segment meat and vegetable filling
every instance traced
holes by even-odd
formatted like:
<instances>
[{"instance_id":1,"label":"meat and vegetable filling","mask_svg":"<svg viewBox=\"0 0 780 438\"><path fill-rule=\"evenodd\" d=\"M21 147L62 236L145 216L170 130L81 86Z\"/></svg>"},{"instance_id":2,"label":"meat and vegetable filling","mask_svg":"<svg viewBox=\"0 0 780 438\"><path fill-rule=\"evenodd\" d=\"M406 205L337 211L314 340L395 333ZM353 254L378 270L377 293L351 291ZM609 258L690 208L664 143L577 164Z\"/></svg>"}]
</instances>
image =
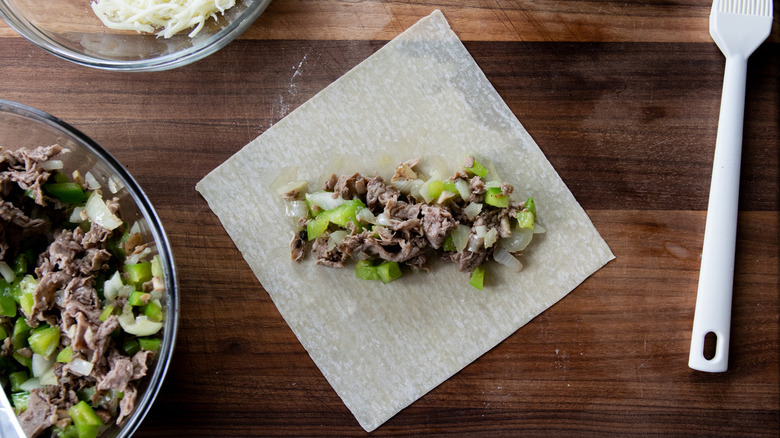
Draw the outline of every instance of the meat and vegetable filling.
<instances>
[{"instance_id":1,"label":"meat and vegetable filling","mask_svg":"<svg viewBox=\"0 0 780 438\"><path fill-rule=\"evenodd\" d=\"M495 177L495 171L490 171L471 156L467 156L461 168L445 180L436 176L425 178L415 170L419 160L415 159L399 165L388 184L381 176L368 177L358 173L340 176L332 175L318 192L306 193L306 183L302 181L290 183L279 190L280 196L291 202L289 214L300 217L298 230L291 243L292 260L299 261L305 257L309 241L317 263L331 267L344 267L354 255L360 258L355 267L357 278L369 280L377 279L386 283L402 276L404 266L417 270L429 270L430 257L438 257L456 263L460 272L469 272L471 285L482 290L485 276L485 262L492 258L509 269L520 271L523 265L517 258L530 242L534 234L545 231L536 220L536 206L531 196L522 202L512 201L513 186Z\"/></svg>"},{"instance_id":2,"label":"meat and vegetable filling","mask_svg":"<svg viewBox=\"0 0 780 438\"><path fill-rule=\"evenodd\" d=\"M129 227L118 216L118 198L104 200L103 189L91 173L66 175L57 156L69 151L54 145L30 150L0 151L0 311L0 374L4 388L10 396L21 424L28 437L43 436L88 438L96 436L111 423L120 424L134 409L139 386L161 344L164 288L161 267L153 246L143 241L139 223Z\"/></svg>"}]
</instances>

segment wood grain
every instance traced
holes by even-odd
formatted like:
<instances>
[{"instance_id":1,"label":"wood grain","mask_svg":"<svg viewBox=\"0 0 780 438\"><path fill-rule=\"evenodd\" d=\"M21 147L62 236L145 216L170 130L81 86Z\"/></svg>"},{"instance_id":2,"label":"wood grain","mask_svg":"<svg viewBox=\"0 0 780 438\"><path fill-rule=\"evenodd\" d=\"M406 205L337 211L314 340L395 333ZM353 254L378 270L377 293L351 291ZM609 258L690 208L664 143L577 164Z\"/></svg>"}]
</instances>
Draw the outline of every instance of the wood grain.
<instances>
[{"instance_id":1,"label":"wood grain","mask_svg":"<svg viewBox=\"0 0 780 438\"><path fill-rule=\"evenodd\" d=\"M0 97L30 105L65 119L111 151L134 175L157 208L171 240L180 277L182 318L172 367L159 396L136 436L366 436L304 350L193 185L206 173L434 8L441 8L482 69L590 215L617 257L548 311L370 434L377 436L621 436L625 435L775 437L780 433L780 223L780 47L776 20L772 38L750 58L740 200L730 368L724 375L690 371L687 362L723 69L723 57L706 34L710 2L531 1L427 2L277 0L244 36L219 52L192 65L167 72L121 74L82 68L42 52L0 22Z\"/></svg>"}]
</instances>

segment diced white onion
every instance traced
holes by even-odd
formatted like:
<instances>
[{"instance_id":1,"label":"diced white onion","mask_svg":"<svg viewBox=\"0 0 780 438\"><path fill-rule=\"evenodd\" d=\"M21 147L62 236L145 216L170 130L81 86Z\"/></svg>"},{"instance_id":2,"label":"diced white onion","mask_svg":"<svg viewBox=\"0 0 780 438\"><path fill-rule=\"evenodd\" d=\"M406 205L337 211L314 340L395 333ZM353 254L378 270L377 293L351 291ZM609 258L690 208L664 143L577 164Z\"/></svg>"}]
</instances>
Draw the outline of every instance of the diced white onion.
<instances>
[{"instance_id":1,"label":"diced white onion","mask_svg":"<svg viewBox=\"0 0 780 438\"><path fill-rule=\"evenodd\" d=\"M519 260L506 250L499 246L495 249L493 253L493 257L497 263L506 266L516 273L522 270L523 266Z\"/></svg>"},{"instance_id":2,"label":"diced white onion","mask_svg":"<svg viewBox=\"0 0 780 438\"><path fill-rule=\"evenodd\" d=\"M327 247L329 251L341 244L346 237L348 233L344 230L338 230L330 233Z\"/></svg>"},{"instance_id":3,"label":"diced white onion","mask_svg":"<svg viewBox=\"0 0 780 438\"><path fill-rule=\"evenodd\" d=\"M475 203L471 202L468 206L464 208L463 212L469 219L470 220L474 220L479 213L481 212L483 205L480 203Z\"/></svg>"},{"instance_id":4,"label":"diced white onion","mask_svg":"<svg viewBox=\"0 0 780 438\"><path fill-rule=\"evenodd\" d=\"M73 358L70 363L70 371L83 376L87 376L91 374L94 365L90 362L80 358Z\"/></svg>"},{"instance_id":5,"label":"diced white onion","mask_svg":"<svg viewBox=\"0 0 780 438\"><path fill-rule=\"evenodd\" d=\"M391 181L390 185L395 188L399 190L402 194L410 194L417 181L422 185L422 181L418 179L396 179L398 180Z\"/></svg>"},{"instance_id":6,"label":"diced white onion","mask_svg":"<svg viewBox=\"0 0 780 438\"><path fill-rule=\"evenodd\" d=\"M460 224L452 231L453 244L458 252L462 251L467 245L469 240L470 232L470 227Z\"/></svg>"},{"instance_id":7,"label":"diced white onion","mask_svg":"<svg viewBox=\"0 0 780 438\"><path fill-rule=\"evenodd\" d=\"M468 182L462 179L456 179L455 184L457 190L462 199L467 201L471 196L471 191Z\"/></svg>"},{"instance_id":8,"label":"diced white onion","mask_svg":"<svg viewBox=\"0 0 780 438\"><path fill-rule=\"evenodd\" d=\"M297 220L302 217L306 217L308 214L308 207L304 201L295 200L297 201L293 201L285 203L285 214L290 218Z\"/></svg>"},{"instance_id":9,"label":"diced white onion","mask_svg":"<svg viewBox=\"0 0 780 438\"><path fill-rule=\"evenodd\" d=\"M40 380L34 377L29 379L20 385L20 389L23 391L28 392L33 390L34 389L41 388Z\"/></svg>"},{"instance_id":10,"label":"diced white onion","mask_svg":"<svg viewBox=\"0 0 780 438\"><path fill-rule=\"evenodd\" d=\"M117 297L124 298L126 298L135 290L133 285L123 285L122 287L118 289L117 293Z\"/></svg>"},{"instance_id":11,"label":"diced white onion","mask_svg":"<svg viewBox=\"0 0 780 438\"><path fill-rule=\"evenodd\" d=\"M100 195L94 192L90 196L85 207L87 215L91 220L109 230L113 230L120 226L123 222L117 216L112 213Z\"/></svg>"},{"instance_id":12,"label":"diced white onion","mask_svg":"<svg viewBox=\"0 0 780 438\"><path fill-rule=\"evenodd\" d=\"M299 180L297 181L293 181L283 185L277 189L277 193L280 197L287 193L295 191L302 193L307 192L308 182L305 180Z\"/></svg>"},{"instance_id":13,"label":"diced white onion","mask_svg":"<svg viewBox=\"0 0 780 438\"><path fill-rule=\"evenodd\" d=\"M39 354L33 354L31 364L32 375L35 377L41 377L53 367L55 361L53 357L47 358Z\"/></svg>"},{"instance_id":14,"label":"diced white onion","mask_svg":"<svg viewBox=\"0 0 780 438\"><path fill-rule=\"evenodd\" d=\"M376 216L376 225L385 226L391 226L393 222L388 216L383 213L380 213L380 214Z\"/></svg>"},{"instance_id":15,"label":"diced white onion","mask_svg":"<svg viewBox=\"0 0 780 438\"><path fill-rule=\"evenodd\" d=\"M49 160L41 163L41 167L45 170L49 171L52 170L58 170L63 168L64 166L62 161L60 160Z\"/></svg>"},{"instance_id":16,"label":"diced white onion","mask_svg":"<svg viewBox=\"0 0 780 438\"><path fill-rule=\"evenodd\" d=\"M115 273L109 279L104 282L103 289L104 295L106 299L112 300L116 298L119 290L123 287L123 285L119 271L115 271Z\"/></svg>"},{"instance_id":17,"label":"diced white onion","mask_svg":"<svg viewBox=\"0 0 780 438\"><path fill-rule=\"evenodd\" d=\"M123 188L124 188L124 185L118 177L114 175L111 175L108 179L108 187L112 194L115 194Z\"/></svg>"},{"instance_id":18,"label":"diced white onion","mask_svg":"<svg viewBox=\"0 0 780 438\"><path fill-rule=\"evenodd\" d=\"M58 379L56 375L53 367L52 366L49 370L40 377L40 384L43 385L58 385Z\"/></svg>"},{"instance_id":19,"label":"diced white onion","mask_svg":"<svg viewBox=\"0 0 780 438\"><path fill-rule=\"evenodd\" d=\"M131 306L126 304L122 313L118 318L120 325L124 331L130 334L138 336L149 336L158 332L162 327L164 323L149 320L146 315L141 315L137 317L134 317Z\"/></svg>"},{"instance_id":20,"label":"diced white onion","mask_svg":"<svg viewBox=\"0 0 780 438\"><path fill-rule=\"evenodd\" d=\"M539 223L537 222L534 223L533 233L536 234L541 234L546 232L546 228Z\"/></svg>"},{"instance_id":21,"label":"diced white onion","mask_svg":"<svg viewBox=\"0 0 780 438\"><path fill-rule=\"evenodd\" d=\"M81 223L87 220L87 217L85 212L85 208L81 206L76 206L72 212L68 220L69 222L74 223Z\"/></svg>"},{"instance_id":22,"label":"diced white onion","mask_svg":"<svg viewBox=\"0 0 780 438\"><path fill-rule=\"evenodd\" d=\"M16 278L14 271L10 267L5 261L0 261L0 274L9 284L14 282Z\"/></svg>"},{"instance_id":23,"label":"diced white onion","mask_svg":"<svg viewBox=\"0 0 780 438\"><path fill-rule=\"evenodd\" d=\"M305 195L306 199L312 203L318 206L324 210L330 210L337 207L342 204L346 201L339 196L333 199L333 192L326 192L322 191L322 192L309 193Z\"/></svg>"},{"instance_id":24,"label":"diced white onion","mask_svg":"<svg viewBox=\"0 0 780 438\"><path fill-rule=\"evenodd\" d=\"M425 203L428 203L433 199L428 190L428 186L431 180L424 182L419 188L419 193L422 197L424 199Z\"/></svg>"},{"instance_id":25,"label":"diced white onion","mask_svg":"<svg viewBox=\"0 0 780 438\"><path fill-rule=\"evenodd\" d=\"M436 203L441 204L445 202L449 199L455 198L456 194L446 190L443 190L439 197L438 198Z\"/></svg>"},{"instance_id":26,"label":"diced white onion","mask_svg":"<svg viewBox=\"0 0 780 438\"><path fill-rule=\"evenodd\" d=\"M488 230L484 237L484 247L486 248L490 248L496 242L498 234L497 230L494 228L490 228L492 229Z\"/></svg>"},{"instance_id":27,"label":"diced white onion","mask_svg":"<svg viewBox=\"0 0 780 438\"><path fill-rule=\"evenodd\" d=\"M125 263L126 265L135 264L152 253L152 248L146 247L141 251L137 253L132 254L126 258Z\"/></svg>"},{"instance_id":28,"label":"diced white onion","mask_svg":"<svg viewBox=\"0 0 780 438\"><path fill-rule=\"evenodd\" d=\"M376 224L376 218L372 212L367 208L362 208L357 212L356 216L359 222L364 223Z\"/></svg>"},{"instance_id":29,"label":"diced white onion","mask_svg":"<svg viewBox=\"0 0 780 438\"><path fill-rule=\"evenodd\" d=\"M532 240L533 236L533 232L528 229L515 229L509 237L500 239L499 245L507 251L510 252L516 252L524 250Z\"/></svg>"},{"instance_id":30,"label":"diced white onion","mask_svg":"<svg viewBox=\"0 0 780 438\"><path fill-rule=\"evenodd\" d=\"M485 189L494 188L500 187L501 183L500 181L495 180L492 180L485 182Z\"/></svg>"},{"instance_id":31,"label":"diced white onion","mask_svg":"<svg viewBox=\"0 0 780 438\"><path fill-rule=\"evenodd\" d=\"M488 174L485 176L489 176L492 180L497 180L501 181L503 180L499 175L496 168L492 162L488 161L487 161L483 163L483 166L488 170Z\"/></svg>"},{"instance_id":32,"label":"diced white onion","mask_svg":"<svg viewBox=\"0 0 780 438\"><path fill-rule=\"evenodd\" d=\"M483 225L478 226L474 227L475 235L470 238L468 248L472 252L476 252L480 250L484 245L484 238L487 233L487 227Z\"/></svg>"},{"instance_id":33,"label":"diced white onion","mask_svg":"<svg viewBox=\"0 0 780 438\"><path fill-rule=\"evenodd\" d=\"M88 171L84 176L84 179L88 189L92 190L96 190L102 187L101 186L100 184L91 172Z\"/></svg>"}]
</instances>

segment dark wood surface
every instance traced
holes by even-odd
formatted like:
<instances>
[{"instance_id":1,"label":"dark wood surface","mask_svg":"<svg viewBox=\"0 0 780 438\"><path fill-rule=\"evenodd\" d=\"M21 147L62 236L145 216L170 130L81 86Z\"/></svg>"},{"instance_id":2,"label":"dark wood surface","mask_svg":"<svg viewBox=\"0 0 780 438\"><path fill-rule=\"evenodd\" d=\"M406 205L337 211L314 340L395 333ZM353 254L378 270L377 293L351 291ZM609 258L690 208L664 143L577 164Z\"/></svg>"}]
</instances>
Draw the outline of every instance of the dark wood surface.
<instances>
[{"instance_id":1,"label":"dark wood surface","mask_svg":"<svg viewBox=\"0 0 780 438\"><path fill-rule=\"evenodd\" d=\"M528 325L380 427L371 435L560 436L625 435L779 436L780 430L780 283L778 277L780 182L780 39L777 17L771 38L750 58L729 372L715 375L690 370L687 361L723 73L724 59L707 33L710 3L703 1L612 2L602 1L474 2L467 6L440 1L425 2L276 0L246 34L219 52L192 65L167 72L124 74L93 70L63 61L37 48L0 22L0 97L36 107L68 121L109 150L133 173L155 205L173 244L181 288L181 323L174 360L162 390L137 436L359 436L366 435L309 358L217 220L193 186L214 167L434 8L441 9L487 76L554 165L618 257Z\"/></svg>"}]
</instances>

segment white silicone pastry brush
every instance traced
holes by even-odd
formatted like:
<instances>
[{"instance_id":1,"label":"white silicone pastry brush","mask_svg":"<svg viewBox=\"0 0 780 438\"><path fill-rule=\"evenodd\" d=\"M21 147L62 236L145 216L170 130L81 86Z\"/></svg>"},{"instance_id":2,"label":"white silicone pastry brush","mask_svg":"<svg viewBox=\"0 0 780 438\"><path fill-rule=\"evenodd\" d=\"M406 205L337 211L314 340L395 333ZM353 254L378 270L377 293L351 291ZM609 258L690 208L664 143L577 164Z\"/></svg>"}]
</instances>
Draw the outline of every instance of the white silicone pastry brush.
<instances>
[{"instance_id":1,"label":"white silicone pastry brush","mask_svg":"<svg viewBox=\"0 0 780 438\"><path fill-rule=\"evenodd\" d=\"M728 361L738 202L747 64L748 58L770 34L773 18L772 0L714 0L710 17L710 34L726 58L726 62L709 200L689 360L689 368L708 372L725 372L728 367ZM716 337L714 355L709 358L705 357L705 338L710 332Z\"/></svg>"}]
</instances>

